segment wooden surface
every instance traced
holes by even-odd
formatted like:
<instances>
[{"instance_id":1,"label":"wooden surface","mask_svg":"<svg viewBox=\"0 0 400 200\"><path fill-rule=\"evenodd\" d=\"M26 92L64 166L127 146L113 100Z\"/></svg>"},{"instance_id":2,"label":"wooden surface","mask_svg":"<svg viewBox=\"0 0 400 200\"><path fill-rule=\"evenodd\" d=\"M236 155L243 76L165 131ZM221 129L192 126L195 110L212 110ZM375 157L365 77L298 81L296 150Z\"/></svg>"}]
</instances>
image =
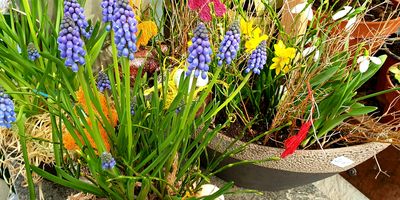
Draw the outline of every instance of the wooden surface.
<instances>
[{"instance_id":1,"label":"wooden surface","mask_svg":"<svg viewBox=\"0 0 400 200\"><path fill-rule=\"evenodd\" d=\"M386 176L385 174L381 173L377 176L379 169L377 164L374 158L370 159L367 161L355 167L356 171L356 175L352 176L347 172L340 174L348 181L365 195L372 200L379 200L383 199L388 200L396 200L400 199L400 151L392 146L378 154L377 154L377 159L382 170L386 172L390 177Z\"/></svg>"}]
</instances>

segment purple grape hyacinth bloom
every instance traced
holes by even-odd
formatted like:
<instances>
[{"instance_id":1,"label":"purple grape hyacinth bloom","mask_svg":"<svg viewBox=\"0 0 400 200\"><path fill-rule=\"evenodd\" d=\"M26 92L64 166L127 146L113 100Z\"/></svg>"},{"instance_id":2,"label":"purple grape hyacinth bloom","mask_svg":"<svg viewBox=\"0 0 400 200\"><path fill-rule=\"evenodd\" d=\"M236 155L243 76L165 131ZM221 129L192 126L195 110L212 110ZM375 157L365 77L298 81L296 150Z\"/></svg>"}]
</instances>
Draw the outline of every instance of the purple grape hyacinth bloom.
<instances>
[{"instance_id":1,"label":"purple grape hyacinth bloom","mask_svg":"<svg viewBox=\"0 0 400 200\"><path fill-rule=\"evenodd\" d=\"M14 108L14 104L9 95L5 93L3 89L0 86L0 127L11 128L11 123L16 121Z\"/></svg>"},{"instance_id":2,"label":"purple grape hyacinth bloom","mask_svg":"<svg viewBox=\"0 0 400 200\"><path fill-rule=\"evenodd\" d=\"M210 46L210 42L209 41L207 28L205 27L204 23L199 23L194 32L194 36L192 39L192 44L189 48L189 55L187 59L188 64L189 62L188 70L185 75L189 76L194 70L194 76L197 78L200 74L203 79L206 79L208 70L209 70L209 63L211 62L211 58L212 50Z\"/></svg>"},{"instance_id":3,"label":"purple grape hyacinth bloom","mask_svg":"<svg viewBox=\"0 0 400 200\"><path fill-rule=\"evenodd\" d=\"M249 61L248 59L247 68L245 69L245 73L249 73L251 70L256 74L260 74L261 71L266 63L267 57L266 46L266 42L265 40L261 42L257 47L251 54Z\"/></svg>"},{"instance_id":4,"label":"purple grape hyacinth bloom","mask_svg":"<svg viewBox=\"0 0 400 200\"><path fill-rule=\"evenodd\" d=\"M79 29L76 25L72 18L68 15L64 15L64 18L61 23L60 31L58 39L58 50L59 48L61 58L65 59L65 65L71 68L73 72L77 72L79 68L78 69L78 64L82 65L86 63L84 57L86 53L83 47L84 43L81 38Z\"/></svg>"},{"instance_id":5,"label":"purple grape hyacinth bloom","mask_svg":"<svg viewBox=\"0 0 400 200\"><path fill-rule=\"evenodd\" d=\"M115 0L103 0L101 4L102 9L103 7L102 13L103 17L102 20L104 23L111 22L112 22L113 18L115 2ZM108 30L106 31L110 31L111 28L110 25L107 25L106 29Z\"/></svg>"},{"instance_id":6,"label":"purple grape hyacinth bloom","mask_svg":"<svg viewBox=\"0 0 400 200\"><path fill-rule=\"evenodd\" d=\"M82 35L86 38L90 38L91 34L91 32L85 30L87 29L89 25L87 21L86 20L84 13L84 10L77 1L78 0L65 0L64 3L64 15L70 15L71 17L79 28L80 28L81 34Z\"/></svg>"},{"instance_id":7,"label":"purple grape hyacinth bloom","mask_svg":"<svg viewBox=\"0 0 400 200\"><path fill-rule=\"evenodd\" d=\"M118 57L127 57L131 60L135 59L134 58L134 54L136 51L136 45L137 37L136 39L137 26L137 22L133 11L130 5L128 0L115 0L114 11L112 22L112 27L115 34L115 42L117 46L118 52Z\"/></svg>"},{"instance_id":8,"label":"purple grape hyacinth bloom","mask_svg":"<svg viewBox=\"0 0 400 200\"><path fill-rule=\"evenodd\" d=\"M33 43L29 43L27 47L28 56L29 60L34 61L41 56L39 55L41 54L39 54L37 49L35 47Z\"/></svg>"},{"instance_id":9,"label":"purple grape hyacinth bloom","mask_svg":"<svg viewBox=\"0 0 400 200\"><path fill-rule=\"evenodd\" d=\"M112 169L116 165L116 161L115 160L110 153L106 152L103 152L101 156L100 155L102 168L104 170Z\"/></svg>"},{"instance_id":10,"label":"purple grape hyacinth bloom","mask_svg":"<svg viewBox=\"0 0 400 200\"><path fill-rule=\"evenodd\" d=\"M108 89L109 90L111 90L111 86L110 81L108 77L104 72L100 72L97 78L97 87L100 92L103 92Z\"/></svg>"},{"instance_id":11,"label":"purple grape hyacinth bloom","mask_svg":"<svg viewBox=\"0 0 400 200\"><path fill-rule=\"evenodd\" d=\"M220 45L219 52L217 55L218 59L218 66L222 66L223 62L225 61L228 66L236 56L240 46L240 29L239 24L236 20L226 33L223 40Z\"/></svg>"}]
</instances>

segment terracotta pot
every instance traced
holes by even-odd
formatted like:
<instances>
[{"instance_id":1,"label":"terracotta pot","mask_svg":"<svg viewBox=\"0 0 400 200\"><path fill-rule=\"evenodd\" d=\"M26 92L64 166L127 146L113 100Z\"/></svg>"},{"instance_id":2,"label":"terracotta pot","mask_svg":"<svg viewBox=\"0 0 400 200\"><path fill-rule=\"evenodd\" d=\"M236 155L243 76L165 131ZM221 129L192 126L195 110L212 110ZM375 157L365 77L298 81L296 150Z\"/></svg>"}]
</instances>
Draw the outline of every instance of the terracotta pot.
<instances>
[{"instance_id":1,"label":"terracotta pot","mask_svg":"<svg viewBox=\"0 0 400 200\"><path fill-rule=\"evenodd\" d=\"M287 189L311 183L331 176L349 169L365 161L386 148L391 144L377 143L372 142L365 144L347 147L321 150L299 150L284 159L276 161L270 161L254 164L248 164L235 166L227 169L216 175L227 181L234 181L235 184L242 187L267 191L273 191ZM269 147L255 144L249 144L245 150L226 159L219 166L224 166L235 162L247 160L261 160L269 158L273 156L279 156L284 150L280 148ZM211 152L218 154L225 151L234 140L234 139L219 133L211 142L208 146ZM353 162L341 167L331 163L336 158L343 156ZM230 149L236 148L244 144L238 140Z\"/></svg>"},{"instance_id":2,"label":"terracotta pot","mask_svg":"<svg viewBox=\"0 0 400 200\"><path fill-rule=\"evenodd\" d=\"M391 71L390 73L389 69L390 67L396 65L400 65L400 60L394 57L389 54L388 57L379 72L378 81L376 88L379 91L381 91L394 88L395 87L390 78ZM395 112L399 112L400 110L400 91L395 91L388 93L378 96L378 101L382 104L384 108L384 112L392 113ZM388 122L394 119L395 116L386 116L380 121L383 122Z\"/></svg>"},{"instance_id":3,"label":"terracotta pot","mask_svg":"<svg viewBox=\"0 0 400 200\"><path fill-rule=\"evenodd\" d=\"M356 45L363 41L370 39L375 38L374 41L368 41L365 47L372 52L374 52L384 44L386 38L390 35L397 32L397 31L400 26L400 17L398 17L393 19L386 21L373 22L363 21L358 24L353 30L350 36L351 37L348 45L352 46ZM344 30L346 25L348 21L346 20L341 22L338 26L338 30ZM400 0L392 0L393 4L398 6L400 4Z\"/></svg>"}]
</instances>

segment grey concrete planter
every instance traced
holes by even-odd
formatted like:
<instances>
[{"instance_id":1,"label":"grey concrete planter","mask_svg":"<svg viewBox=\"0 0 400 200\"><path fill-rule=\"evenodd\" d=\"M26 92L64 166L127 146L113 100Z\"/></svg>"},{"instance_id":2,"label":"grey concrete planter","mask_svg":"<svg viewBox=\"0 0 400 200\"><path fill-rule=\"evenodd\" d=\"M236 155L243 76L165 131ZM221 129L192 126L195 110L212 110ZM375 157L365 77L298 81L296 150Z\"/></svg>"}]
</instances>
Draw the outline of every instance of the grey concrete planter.
<instances>
[{"instance_id":1,"label":"grey concrete planter","mask_svg":"<svg viewBox=\"0 0 400 200\"><path fill-rule=\"evenodd\" d=\"M383 143L370 142L365 144L347 147L321 150L299 150L284 159L276 161L271 161L254 164L249 164L241 165L229 168L216 175L227 181L234 181L236 185L247 188L270 191L274 191L287 189L311 183L328 177L347 170L363 162L389 146L391 144ZM283 149L264 146L253 144L249 144L245 150L223 161L219 166L223 166L235 162L246 160L262 160L274 156L278 156L282 153ZM209 148L213 151L217 153L225 151L233 141L233 139L220 133L209 143ZM332 163L333 159L343 156L353 161L344 166L340 167ZM243 142L238 141L230 148L232 149L243 145Z\"/></svg>"}]
</instances>

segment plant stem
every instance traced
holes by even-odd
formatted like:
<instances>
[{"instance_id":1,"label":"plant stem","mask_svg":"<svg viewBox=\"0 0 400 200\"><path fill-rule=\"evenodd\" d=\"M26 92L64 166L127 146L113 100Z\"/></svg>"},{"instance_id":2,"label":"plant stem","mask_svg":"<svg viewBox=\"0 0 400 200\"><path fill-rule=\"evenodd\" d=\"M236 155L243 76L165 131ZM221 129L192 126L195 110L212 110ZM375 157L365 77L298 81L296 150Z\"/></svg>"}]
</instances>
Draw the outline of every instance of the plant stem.
<instances>
[{"instance_id":1,"label":"plant stem","mask_svg":"<svg viewBox=\"0 0 400 200\"><path fill-rule=\"evenodd\" d=\"M373 97L381 95L395 91L400 91L400 87L395 87L397 88L393 88L378 92L374 93L364 96L360 97L354 100L356 101L356 102L367 99Z\"/></svg>"}]
</instances>

